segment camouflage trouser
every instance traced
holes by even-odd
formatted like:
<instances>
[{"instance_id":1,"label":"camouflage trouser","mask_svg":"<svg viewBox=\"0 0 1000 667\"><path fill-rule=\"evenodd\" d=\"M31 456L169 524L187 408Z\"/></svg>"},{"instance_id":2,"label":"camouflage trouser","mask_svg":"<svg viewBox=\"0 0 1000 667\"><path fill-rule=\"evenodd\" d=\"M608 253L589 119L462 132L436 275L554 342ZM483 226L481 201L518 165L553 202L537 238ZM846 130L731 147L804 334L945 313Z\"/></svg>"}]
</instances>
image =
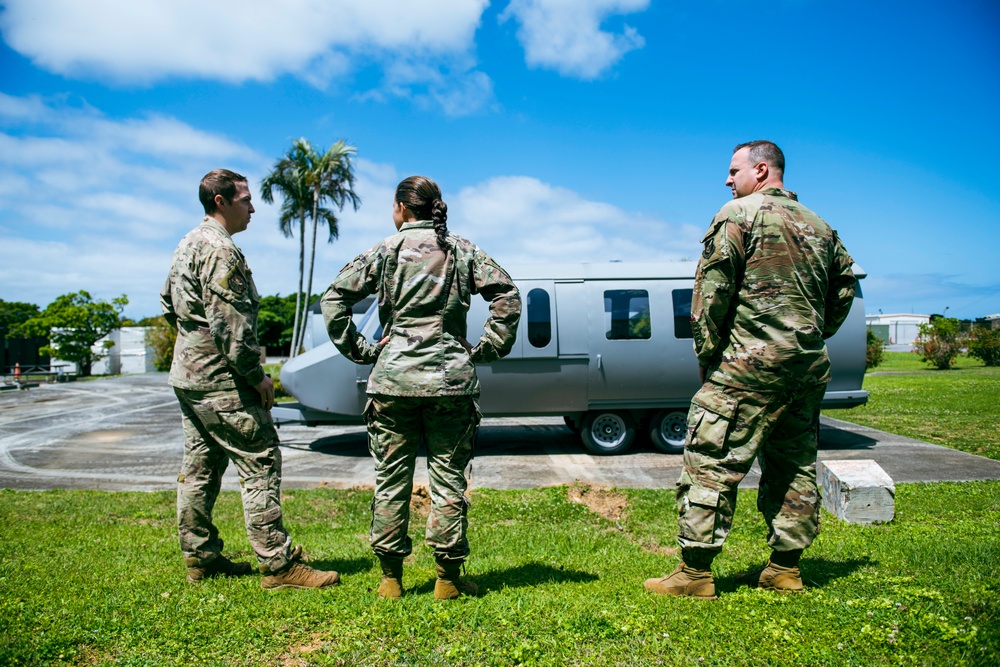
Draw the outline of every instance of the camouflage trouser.
<instances>
[{"instance_id":1,"label":"camouflage trouser","mask_svg":"<svg viewBox=\"0 0 1000 667\"><path fill-rule=\"evenodd\" d=\"M794 392L773 392L744 390L707 382L693 398L688 417L688 432L684 455L684 468L678 485L679 541L680 547L719 551L731 528L739 484L757 457L761 471L757 506L768 526L768 545L777 552L807 548L819 532L819 495L816 482L816 467L820 404L825 392L825 385L808 385Z\"/></svg>"},{"instance_id":2,"label":"camouflage trouser","mask_svg":"<svg viewBox=\"0 0 1000 667\"><path fill-rule=\"evenodd\" d=\"M269 412L262 407L259 394L253 390L192 391L174 388L181 407L185 440L184 458L178 480L178 526L182 553L189 567L201 565L212 560L222 552L222 542L211 518L219 492L223 475L231 459L239 474L247 536L260 564L271 570L280 570L288 563L291 552L291 538L283 526L280 501L281 458L276 431Z\"/></svg>"},{"instance_id":3,"label":"camouflage trouser","mask_svg":"<svg viewBox=\"0 0 1000 667\"><path fill-rule=\"evenodd\" d=\"M435 557L441 559L463 559L470 553L466 535L468 506L466 468L472 459L475 435L480 416L473 396L431 398L386 396L370 396L365 412L369 437L369 449L376 463L376 486L372 506L370 542L376 556L406 556L413 550L408 533L410 504L417 451L421 443L426 443L431 504L425 535L426 543L433 548Z\"/></svg>"}]
</instances>

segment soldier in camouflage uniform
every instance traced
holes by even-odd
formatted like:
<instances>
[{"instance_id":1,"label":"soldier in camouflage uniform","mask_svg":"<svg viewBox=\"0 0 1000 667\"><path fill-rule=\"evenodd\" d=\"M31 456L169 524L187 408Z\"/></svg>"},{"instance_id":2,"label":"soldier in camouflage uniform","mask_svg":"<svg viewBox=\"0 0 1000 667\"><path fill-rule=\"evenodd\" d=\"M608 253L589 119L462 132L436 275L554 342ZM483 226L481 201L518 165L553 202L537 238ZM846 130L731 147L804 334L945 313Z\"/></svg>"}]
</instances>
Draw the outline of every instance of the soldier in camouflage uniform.
<instances>
[{"instance_id":1,"label":"soldier in camouflage uniform","mask_svg":"<svg viewBox=\"0 0 1000 667\"><path fill-rule=\"evenodd\" d=\"M427 446L431 507L426 529L426 543L433 548L437 565L436 600L477 594L474 583L460 578L460 568L470 550L466 536L468 506L466 468L472 457L475 432L480 417L476 400L480 390L474 364L491 362L506 355L513 346L521 309L520 294L507 273L472 242L446 231L447 207L435 182L415 175L398 185L392 212L397 232L346 265L323 296L322 308L329 336L344 356L359 364L374 364L367 386L369 398L365 411L371 453L376 463L376 487L373 500L370 543L382 566L383 580L377 592L383 597L397 598L402 595L402 560L413 551L408 532L409 510L416 455L422 441ZM377 344L370 343L358 332L352 320L352 306L371 293L377 295L380 321L386 334ZM491 302L484 335L473 348L466 340L467 313L474 293Z\"/></svg>"},{"instance_id":2,"label":"soldier in camouflage uniform","mask_svg":"<svg viewBox=\"0 0 1000 667\"><path fill-rule=\"evenodd\" d=\"M696 272L691 315L695 349L704 384L691 401L683 469L677 493L682 562L666 577L646 580L645 588L660 594L715 599L715 587L709 566L721 549L731 527L738 486L756 458L762 470L757 504L768 526L769 563L742 578L745 583L787 593L803 589L797 560L819 532L819 498L815 471L820 404L830 377L830 364L824 340L833 335L848 316L856 286L851 259L834 230L783 187L784 156L772 142L757 141L735 147L726 185L732 188L734 199L715 216L703 240L703 252Z\"/></svg>"},{"instance_id":3,"label":"soldier in camouflage uniform","mask_svg":"<svg viewBox=\"0 0 1000 667\"><path fill-rule=\"evenodd\" d=\"M254 210L245 177L227 170L215 170L204 176L198 192L206 214L200 226L188 233L177 246L160 300L165 317L178 332L169 378L180 403L185 438L184 457L178 480L178 520L180 543L191 583L213 576L236 576L252 573L250 563L234 563L222 555L223 543L211 518L226 467L231 459L239 473L247 535L259 562L264 588L329 586L340 581L337 572L319 572L298 562L299 548L292 549L291 538L283 526L280 502L281 457L277 434L269 412L275 401L272 381L262 370L256 332L259 298L249 266L231 236L246 229Z\"/></svg>"}]
</instances>

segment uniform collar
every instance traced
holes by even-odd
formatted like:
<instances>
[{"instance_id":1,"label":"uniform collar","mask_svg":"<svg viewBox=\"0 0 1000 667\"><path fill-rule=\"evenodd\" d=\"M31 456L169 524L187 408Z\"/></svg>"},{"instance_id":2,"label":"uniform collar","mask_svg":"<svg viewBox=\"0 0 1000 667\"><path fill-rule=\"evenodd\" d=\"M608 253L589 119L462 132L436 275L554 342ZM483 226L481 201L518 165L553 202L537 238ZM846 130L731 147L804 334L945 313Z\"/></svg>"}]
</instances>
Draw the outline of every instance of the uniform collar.
<instances>
[{"instance_id":1,"label":"uniform collar","mask_svg":"<svg viewBox=\"0 0 1000 667\"><path fill-rule=\"evenodd\" d=\"M232 237L222 224L207 214L203 219L201 225L212 227L216 229L221 232L227 237L231 239Z\"/></svg>"},{"instance_id":2,"label":"uniform collar","mask_svg":"<svg viewBox=\"0 0 1000 667\"><path fill-rule=\"evenodd\" d=\"M410 229L432 229L434 224L433 221L427 220L420 220L416 221L412 221L402 224L399 231L402 231Z\"/></svg>"},{"instance_id":3,"label":"uniform collar","mask_svg":"<svg viewBox=\"0 0 1000 667\"><path fill-rule=\"evenodd\" d=\"M785 197L797 202L797 195L795 192L775 187L769 187L758 191L760 195Z\"/></svg>"}]
</instances>

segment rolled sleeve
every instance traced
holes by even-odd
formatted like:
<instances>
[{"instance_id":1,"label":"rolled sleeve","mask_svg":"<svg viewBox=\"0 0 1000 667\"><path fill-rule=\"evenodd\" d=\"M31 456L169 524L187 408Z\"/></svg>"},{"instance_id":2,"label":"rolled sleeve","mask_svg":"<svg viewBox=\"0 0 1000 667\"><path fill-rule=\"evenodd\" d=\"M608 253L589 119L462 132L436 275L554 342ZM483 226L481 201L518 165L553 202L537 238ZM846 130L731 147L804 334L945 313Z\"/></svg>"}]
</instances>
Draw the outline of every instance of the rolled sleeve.
<instances>
[{"instance_id":1,"label":"rolled sleeve","mask_svg":"<svg viewBox=\"0 0 1000 667\"><path fill-rule=\"evenodd\" d=\"M484 334L471 353L471 359L475 364L490 363L509 354L516 339L516 333L521 313L521 297L518 289L508 274L497 264L481 251L474 252L472 278L474 291L490 302L490 316L484 325Z\"/></svg>"},{"instance_id":2,"label":"rolled sleeve","mask_svg":"<svg viewBox=\"0 0 1000 667\"><path fill-rule=\"evenodd\" d=\"M376 292L379 272L383 264L380 254L374 250L361 255L344 267L325 292L321 300L321 308L326 328L331 341L345 357L358 364L371 364L375 362L381 349L378 345L368 342L357 329L352 316L352 307L366 297Z\"/></svg>"}]
</instances>

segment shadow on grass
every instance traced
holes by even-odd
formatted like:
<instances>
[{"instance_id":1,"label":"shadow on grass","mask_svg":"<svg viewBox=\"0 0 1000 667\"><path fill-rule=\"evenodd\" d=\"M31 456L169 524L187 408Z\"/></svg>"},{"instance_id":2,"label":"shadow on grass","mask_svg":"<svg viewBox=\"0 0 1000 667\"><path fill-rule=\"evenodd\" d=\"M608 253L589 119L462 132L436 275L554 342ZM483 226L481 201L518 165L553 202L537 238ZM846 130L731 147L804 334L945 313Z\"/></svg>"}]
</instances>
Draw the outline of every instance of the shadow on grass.
<instances>
[{"instance_id":1,"label":"shadow on grass","mask_svg":"<svg viewBox=\"0 0 1000 667\"><path fill-rule=\"evenodd\" d=\"M860 568L876 565L878 564L869 557L838 561L821 558L804 558L801 563L803 581L807 588L822 588L831 582L851 575ZM755 568L746 571L715 579L717 590L723 592L734 592L738 588L737 579L741 576L750 572Z\"/></svg>"},{"instance_id":2,"label":"shadow on grass","mask_svg":"<svg viewBox=\"0 0 1000 667\"><path fill-rule=\"evenodd\" d=\"M563 583L596 581L599 577L595 574L574 570L569 570L539 563L529 563L520 566L478 574L471 574L467 577L478 586L481 594L494 590L534 586L547 583L558 582ZM412 593L427 593L433 591L435 583L434 578L413 588Z\"/></svg>"},{"instance_id":3,"label":"shadow on grass","mask_svg":"<svg viewBox=\"0 0 1000 667\"><path fill-rule=\"evenodd\" d=\"M375 561L373 558L354 558L350 559L328 559L312 560L305 563L313 568L326 571L335 570L343 576L348 576L370 571Z\"/></svg>"}]
</instances>

